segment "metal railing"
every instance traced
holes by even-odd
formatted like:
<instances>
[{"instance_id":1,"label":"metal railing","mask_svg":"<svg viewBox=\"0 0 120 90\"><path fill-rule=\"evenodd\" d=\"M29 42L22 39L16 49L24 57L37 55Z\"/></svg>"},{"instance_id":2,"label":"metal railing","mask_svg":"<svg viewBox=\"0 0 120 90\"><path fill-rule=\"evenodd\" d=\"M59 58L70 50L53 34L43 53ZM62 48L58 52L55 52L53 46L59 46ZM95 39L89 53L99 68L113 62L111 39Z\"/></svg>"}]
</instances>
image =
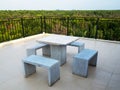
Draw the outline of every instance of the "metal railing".
<instances>
[{"instance_id":1,"label":"metal railing","mask_svg":"<svg viewBox=\"0 0 120 90\"><path fill-rule=\"evenodd\" d=\"M118 18L105 18L87 17L48 17L43 16L39 17L27 18L13 19L9 19L4 21L0 21L0 42L8 41L11 40L16 39L33 35L38 34L43 32L50 33L62 34L69 35L84 37L88 37L90 38L112 40L120 41L120 19Z\"/></svg>"}]
</instances>

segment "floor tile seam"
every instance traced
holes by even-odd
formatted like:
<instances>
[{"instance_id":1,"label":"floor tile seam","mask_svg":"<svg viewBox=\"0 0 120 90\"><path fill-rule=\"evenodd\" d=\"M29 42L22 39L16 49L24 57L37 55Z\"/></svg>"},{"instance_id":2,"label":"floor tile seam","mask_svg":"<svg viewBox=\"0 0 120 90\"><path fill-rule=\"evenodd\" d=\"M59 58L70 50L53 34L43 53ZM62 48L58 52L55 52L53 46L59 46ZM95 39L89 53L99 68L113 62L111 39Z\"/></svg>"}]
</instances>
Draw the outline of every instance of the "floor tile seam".
<instances>
[{"instance_id":1,"label":"floor tile seam","mask_svg":"<svg viewBox=\"0 0 120 90\"><path fill-rule=\"evenodd\" d=\"M113 75L113 71L111 74L111 75L110 79L109 79L107 84L105 90L107 90L107 89L109 86L111 79Z\"/></svg>"}]
</instances>

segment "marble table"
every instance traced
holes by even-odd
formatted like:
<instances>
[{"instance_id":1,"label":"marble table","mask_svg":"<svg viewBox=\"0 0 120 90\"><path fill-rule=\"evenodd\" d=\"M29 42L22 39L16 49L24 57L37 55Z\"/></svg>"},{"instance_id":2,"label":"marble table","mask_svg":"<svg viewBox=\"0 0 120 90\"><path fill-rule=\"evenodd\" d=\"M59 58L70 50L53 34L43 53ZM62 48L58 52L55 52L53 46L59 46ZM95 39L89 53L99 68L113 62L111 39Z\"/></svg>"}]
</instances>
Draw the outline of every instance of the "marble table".
<instances>
[{"instance_id":1,"label":"marble table","mask_svg":"<svg viewBox=\"0 0 120 90\"><path fill-rule=\"evenodd\" d=\"M73 42L79 39L79 37L70 36L62 35L54 34L50 34L49 36L36 40L41 43L41 42L44 43L49 44L50 45L51 57L52 58L53 58L60 61L60 65L62 65L66 63L66 46L72 42Z\"/></svg>"}]
</instances>

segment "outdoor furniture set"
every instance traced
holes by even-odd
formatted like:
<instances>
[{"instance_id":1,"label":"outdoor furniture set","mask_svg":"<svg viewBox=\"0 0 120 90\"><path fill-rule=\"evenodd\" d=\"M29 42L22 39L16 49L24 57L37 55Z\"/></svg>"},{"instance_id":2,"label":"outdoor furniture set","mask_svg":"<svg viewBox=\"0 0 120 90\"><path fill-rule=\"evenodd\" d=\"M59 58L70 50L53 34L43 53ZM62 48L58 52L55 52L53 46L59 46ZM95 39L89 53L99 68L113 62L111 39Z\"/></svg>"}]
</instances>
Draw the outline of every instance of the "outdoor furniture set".
<instances>
[{"instance_id":1,"label":"outdoor furniture set","mask_svg":"<svg viewBox=\"0 0 120 90\"><path fill-rule=\"evenodd\" d=\"M85 49L85 44L76 40L80 39L77 37L68 36L60 35L54 35L54 34L44 38L36 41L40 43L39 44L34 46L30 48L27 48L26 53L27 51L27 57L23 59L24 66L25 72L25 77L27 77L32 74L36 72L36 66L39 66L47 69L48 71L48 84L49 86L53 85L56 81L60 79L60 64L61 66L66 63L66 47L67 45L72 46L78 47L78 52L73 58L72 69L72 73L80 76L87 77L88 75L88 68L89 64L95 66L96 66L97 62L97 59L98 51L90 49ZM36 50L40 49L41 47L42 49L43 56L39 56L36 54Z\"/></svg>"}]
</instances>

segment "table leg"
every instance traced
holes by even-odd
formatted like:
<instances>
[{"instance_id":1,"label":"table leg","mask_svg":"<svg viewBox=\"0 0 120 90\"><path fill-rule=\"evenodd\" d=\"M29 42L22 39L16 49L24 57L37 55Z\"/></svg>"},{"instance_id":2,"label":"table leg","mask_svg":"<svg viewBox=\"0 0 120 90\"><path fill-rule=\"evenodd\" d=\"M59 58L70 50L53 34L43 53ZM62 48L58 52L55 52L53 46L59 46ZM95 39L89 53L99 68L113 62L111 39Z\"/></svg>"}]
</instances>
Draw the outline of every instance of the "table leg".
<instances>
[{"instance_id":1,"label":"table leg","mask_svg":"<svg viewBox=\"0 0 120 90\"><path fill-rule=\"evenodd\" d=\"M60 61L60 65L62 65L66 63L66 45L52 45L50 46L51 50L51 58L53 58Z\"/></svg>"}]
</instances>

